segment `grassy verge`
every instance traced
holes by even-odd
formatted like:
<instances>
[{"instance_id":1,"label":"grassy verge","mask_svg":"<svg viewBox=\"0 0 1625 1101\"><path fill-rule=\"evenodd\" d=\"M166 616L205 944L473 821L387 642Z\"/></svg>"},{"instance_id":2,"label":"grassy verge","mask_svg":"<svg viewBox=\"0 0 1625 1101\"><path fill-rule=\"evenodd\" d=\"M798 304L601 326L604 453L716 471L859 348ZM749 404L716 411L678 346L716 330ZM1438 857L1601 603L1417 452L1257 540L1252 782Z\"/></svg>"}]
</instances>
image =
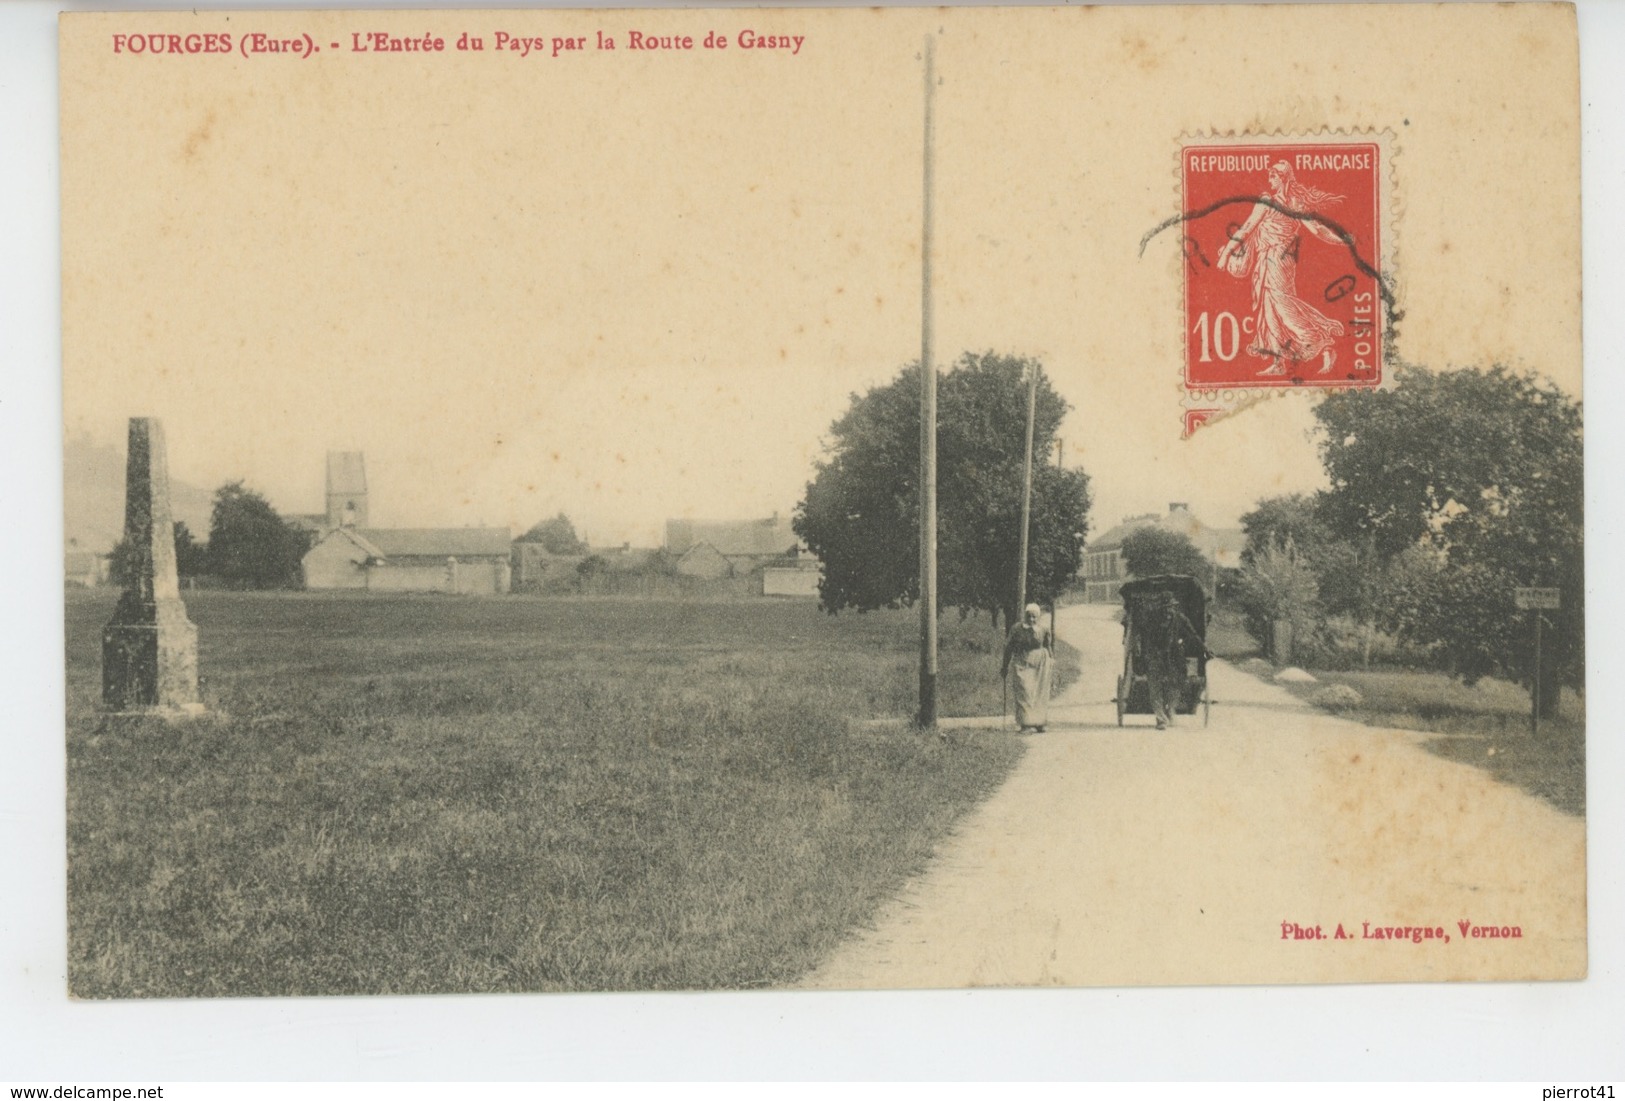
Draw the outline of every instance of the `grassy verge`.
<instances>
[{"instance_id":1,"label":"grassy verge","mask_svg":"<svg viewBox=\"0 0 1625 1101\"><path fill-rule=\"evenodd\" d=\"M99 637L112 597L94 592L68 598L69 988L84 997L716 988L785 984L805 972L927 859L937 839L1004 777L1022 750L1014 736L991 732L948 745L907 730L874 730L850 718L911 713L915 700L914 616L906 613L828 618L804 603L405 598L199 593L190 599L211 717L179 725L98 715ZM992 713L998 707L997 641L985 623L943 624L943 713Z\"/></svg>"}]
</instances>

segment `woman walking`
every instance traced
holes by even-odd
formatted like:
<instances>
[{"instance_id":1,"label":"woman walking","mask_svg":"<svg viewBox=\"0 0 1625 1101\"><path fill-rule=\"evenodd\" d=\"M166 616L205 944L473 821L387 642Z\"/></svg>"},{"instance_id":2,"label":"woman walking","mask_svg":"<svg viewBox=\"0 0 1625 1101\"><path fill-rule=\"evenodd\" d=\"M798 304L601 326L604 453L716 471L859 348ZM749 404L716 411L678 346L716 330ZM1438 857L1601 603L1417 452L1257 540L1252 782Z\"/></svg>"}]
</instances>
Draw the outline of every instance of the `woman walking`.
<instances>
[{"instance_id":1,"label":"woman walking","mask_svg":"<svg viewBox=\"0 0 1625 1101\"><path fill-rule=\"evenodd\" d=\"M1021 622L1011 630L1004 649L1001 676L1008 679L1012 663L1015 668L1014 691L1016 719L1021 730L1032 729L1041 734L1045 731L1051 684L1050 634L1039 627L1040 606L1028 603Z\"/></svg>"}]
</instances>

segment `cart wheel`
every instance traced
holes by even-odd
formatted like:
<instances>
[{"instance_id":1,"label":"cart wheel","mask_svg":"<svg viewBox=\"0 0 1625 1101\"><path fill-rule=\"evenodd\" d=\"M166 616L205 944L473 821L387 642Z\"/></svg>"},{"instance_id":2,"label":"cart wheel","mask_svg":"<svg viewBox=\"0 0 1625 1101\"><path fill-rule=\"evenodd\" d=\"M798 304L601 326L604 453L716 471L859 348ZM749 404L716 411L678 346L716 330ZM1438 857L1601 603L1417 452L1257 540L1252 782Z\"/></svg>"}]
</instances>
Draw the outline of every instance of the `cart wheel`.
<instances>
[{"instance_id":1,"label":"cart wheel","mask_svg":"<svg viewBox=\"0 0 1625 1101\"><path fill-rule=\"evenodd\" d=\"M1124 678L1119 677L1117 681L1116 704L1116 713L1117 725L1121 728L1124 724L1124 716L1126 704L1126 690L1124 684Z\"/></svg>"},{"instance_id":2,"label":"cart wheel","mask_svg":"<svg viewBox=\"0 0 1625 1101\"><path fill-rule=\"evenodd\" d=\"M1211 702L1209 694L1209 690L1205 682L1204 683L1202 694L1202 708L1203 726L1206 727L1209 722Z\"/></svg>"}]
</instances>

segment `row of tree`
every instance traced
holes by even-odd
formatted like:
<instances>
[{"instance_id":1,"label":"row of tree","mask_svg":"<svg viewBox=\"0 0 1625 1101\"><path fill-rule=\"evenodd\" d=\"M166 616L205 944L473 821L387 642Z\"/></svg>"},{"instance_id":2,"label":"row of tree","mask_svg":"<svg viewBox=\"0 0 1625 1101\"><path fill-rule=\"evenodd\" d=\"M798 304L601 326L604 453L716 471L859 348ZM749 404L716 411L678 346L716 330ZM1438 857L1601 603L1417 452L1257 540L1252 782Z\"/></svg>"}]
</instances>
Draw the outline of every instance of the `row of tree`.
<instances>
[{"instance_id":1,"label":"row of tree","mask_svg":"<svg viewBox=\"0 0 1625 1101\"><path fill-rule=\"evenodd\" d=\"M1548 615L1541 699L1555 707L1558 683L1584 687L1583 459L1580 405L1556 387L1500 367L1439 372L1402 365L1393 390L1335 392L1316 405L1320 453L1330 486L1317 494L1267 498L1242 519L1248 543L1232 593L1254 634L1277 654L1325 645L1334 621L1355 626L1367 661L1378 635L1395 638L1468 680L1491 674L1532 681L1531 614L1514 607L1514 589L1526 586L1557 588L1562 606ZM941 604L1015 620L1028 377L1037 374L1027 598L1050 602L1073 583L1081 565L1090 499L1088 475L1050 461L1056 435L1069 407L1034 361L990 353L964 355L940 379L938 440L939 588ZM896 607L918 600L920 370L916 363L853 402L831 428L827 452L795 513L794 530L822 561L821 606L829 612ZM210 576L233 588L296 587L311 534L283 521L262 496L236 481L217 490L207 545L176 524L177 563L182 577ZM1205 574L1210 565L1188 540L1154 527L1131 534L1123 548L1130 572ZM561 555L587 551L562 512L520 536ZM132 555L122 543L114 552L114 579L127 577ZM584 573L606 565L587 558Z\"/></svg>"},{"instance_id":2,"label":"row of tree","mask_svg":"<svg viewBox=\"0 0 1625 1101\"><path fill-rule=\"evenodd\" d=\"M1409 365L1398 370L1392 391L1348 391L1329 396L1316 407L1322 461L1331 485L1319 494L1267 498L1242 519L1248 542L1237 594L1253 632L1268 645L1312 646L1334 616L1356 626L1363 636L1366 660L1379 631L1415 648L1468 681L1493 673L1529 684L1533 679L1532 613L1515 607L1516 587L1558 588L1562 607L1546 614L1541 699L1555 708L1558 683L1583 688L1584 644L1583 465L1581 407L1557 387L1501 367L1436 372Z\"/></svg>"},{"instance_id":3,"label":"row of tree","mask_svg":"<svg viewBox=\"0 0 1625 1101\"><path fill-rule=\"evenodd\" d=\"M1069 407L1034 360L987 353L963 355L939 380L937 463L939 597L942 605L1014 619L1018 598L1018 563L1029 371L1037 374L1027 599L1047 602L1071 585L1081 564L1090 498L1088 475L1050 461L1056 435ZM793 518L793 529L823 564L820 605L831 614L847 608L863 611L912 603L919 598L918 564L921 370L912 363L890 382L854 397L848 410L832 427L826 453Z\"/></svg>"}]
</instances>

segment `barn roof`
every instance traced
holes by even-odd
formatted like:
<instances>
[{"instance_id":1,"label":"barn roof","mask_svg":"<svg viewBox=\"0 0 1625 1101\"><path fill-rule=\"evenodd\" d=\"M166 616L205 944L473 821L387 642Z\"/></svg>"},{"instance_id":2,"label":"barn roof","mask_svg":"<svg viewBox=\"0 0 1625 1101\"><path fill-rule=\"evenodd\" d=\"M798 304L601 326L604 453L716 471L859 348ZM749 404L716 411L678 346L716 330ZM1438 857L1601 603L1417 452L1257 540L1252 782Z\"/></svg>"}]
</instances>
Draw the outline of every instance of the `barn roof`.
<instances>
[{"instance_id":1,"label":"barn roof","mask_svg":"<svg viewBox=\"0 0 1625 1101\"><path fill-rule=\"evenodd\" d=\"M396 529L368 528L354 531L357 536L378 549L384 557L452 557L509 556L512 541L510 531L505 528L474 528Z\"/></svg>"},{"instance_id":2,"label":"barn roof","mask_svg":"<svg viewBox=\"0 0 1625 1101\"><path fill-rule=\"evenodd\" d=\"M693 562L709 558L726 560L726 556L708 542L702 542L692 546L678 558L679 562Z\"/></svg>"},{"instance_id":3,"label":"barn roof","mask_svg":"<svg viewBox=\"0 0 1625 1101\"><path fill-rule=\"evenodd\" d=\"M352 528L329 528L312 547L307 556L316 553L317 549L330 545L340 540L345 541L360 549L367 558L384 558L384 552L375 543L364 537L362 533Z\"/></svg>"}]
</instances>

